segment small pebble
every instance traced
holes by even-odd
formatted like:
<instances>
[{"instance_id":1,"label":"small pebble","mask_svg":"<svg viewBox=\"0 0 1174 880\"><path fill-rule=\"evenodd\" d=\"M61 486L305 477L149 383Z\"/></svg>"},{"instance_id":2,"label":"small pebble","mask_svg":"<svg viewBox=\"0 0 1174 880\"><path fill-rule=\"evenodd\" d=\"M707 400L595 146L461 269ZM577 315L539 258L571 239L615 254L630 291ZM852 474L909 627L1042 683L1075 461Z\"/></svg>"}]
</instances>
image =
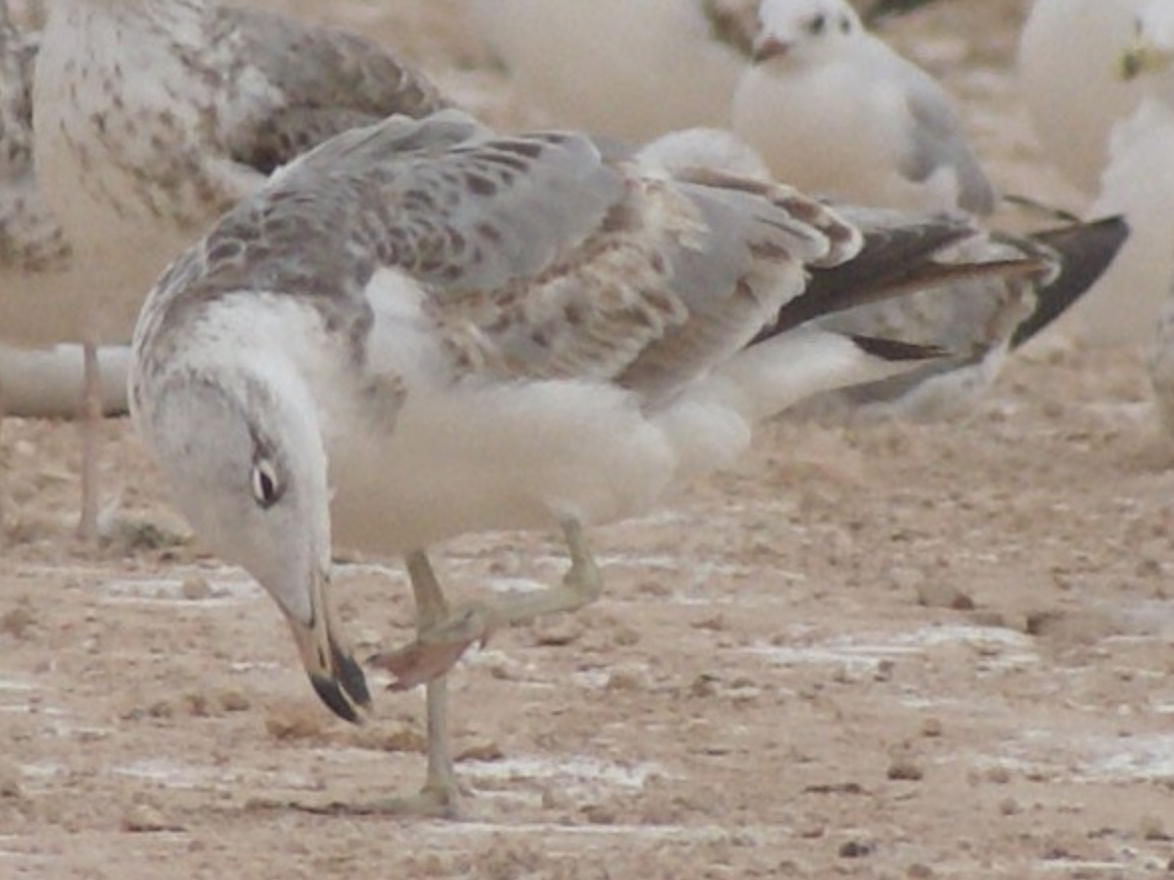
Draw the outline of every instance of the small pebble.
<instances>
[{"instance_id":1,"label":"small pebble","mask_svg":"<svg viewBox=\"0 0 1174 880\"><path fill-rule=\"evenodd\" d=\"M419 754L426 751L427 745L424 735L411 725L399 723L390 723L349 729L349 738L357 747L376 751Z\"/></svg>"},{"instance_id":2,"label":"small pebble","mask_svg":"<svg viewBox=\"0 0 1174 880\"><path fill-rule=\"evenodd\" d=\"M554 647L568 645L578 640L584 634L584 628L577 618L569 614L562 614L547 618L538 618L532 623L530 628L536 645Z\"/></svg>"},{"instance_id":3,"label":"small pebble","mask_svg":"<svg viewBox=\"0 0 1174 880\"><path fill-rule=\"evenodd\" d=\"M172 829L173 825L167 821L160 810L150 804L140 803L132 806L123 819L122 825L124 830L137 833L162 831Z\"/></svg>"},{"instance_id":4,"label":"small pebble","mask_svg":"<svg viewBox=\"0 0 1174 880\"><path fill-rule=\"evenodd\" d=\"M181 594L184 599L191 601L199 601L209 599L212 595L212 590L208 581L204 578L200 576L191 576L183 580L181 587Z\"/></svg>"},{"instance_id":5,"label":"small pebble","mask_svg":"<svg viewBox=\"0 0 1174 880\"><path fill-rule=\"evenodd\" d=\"M940 719L935 717L931 717L924 720L921 726L921 735L927 738L937 738L942 736L943 732L943 725Z\"/></svg>"},{"instance_id":6,"label":"small pebble","mask_svg":"<svg viewBox=\"0 0 1174 880\"><path fill-rule=\"evenodd\" d=\"M0 798L19 799L24 795L21 787L22 773L18 765L0 761Z\"/></svg>"},{"instance_id":7,"label":"small pebble","mask_svg":"<svg viewBox=\"0 0 1174 880\"><path fill-rule=\"evenodd\" d=\"M985 781L996 784L1006 784L1010 782L1011 776L1010 772L1006 767L996 766L989 769L985 772L984 777Z\"/></svg>"},{"instance_id":8,"label":"small pebble","mask_svg":"<svg viewBox=\"0 0 1174 880\"><path fill-rule=\"evenodd\" d=\"M234 689L225 691L220 694L218 700L223 710L227 712L237 712L246 711L251 708L251 702L243 692Z\"/></svg>"},{"instance_id":9,"label":"small pebble","mask_svg":"<svg viewBox=\"0 0 1174 880\"><path fill-rule=\"evenodd\" d=\"M917 587L916 592L919 604L926 607L935 608L942 608L961 611L969 611L975 609L975 603L970 596L954 585L942 581L927 579Z\"/></svg>"},{"instance_id":10,"label":"small pebble","mask_svg":"<svg viewBox=\"0 0 1174 880\"><path fill-rule=\"evenodd\" d=\"M898 758L892 763L887 772L887 778L891 780L899 780L915 781L923 779L923 772L920 767L909 758Z\"/></svg>"},{"instance_id":11,"label":"small pebble","mask_svg":"<svg viewBox=\"0 0 1174 880\"><path fill-rule=\"evenodd\" d=\"M1140 825L1141 835L1145 841L1160 842L1166 842L1171 841L1172 837L1170 833L1166 830L1165 826L1161 818L1151 815L1147 815L1142 818Z\"/></svg>"},{"instance_id":12,"label":"small pebble","mask_svg":"<svg viewBox=\"0 0 1174 880\"><path fill-rule=\"evenodd\" d=\"M31 629L36 623L34 615L29 608L21 604L4 613L0 618L0 633L11 635L15 639L22 640L28 637Z\"/></svg>"},{"instance_id":13,"label":"small pebble","mask_svg":"<svg viewBox=\"0 0 1174 880\"><path fill-rule=\"evenodd\" d=\"M605 805L596 804L583 807L580 811L590 824L601 825L615 825L617 818L614 809Z\"/></svg>"},{"instance_id":14,"label":"small pebble","mask_svg":"<svg viewBox=\"0 0 1174 880\"><path fill-rule=\"evenodd\" d=\"M841 845L838 851L838 855L843 858L860 858L868 856L872 854L874 850L874 845L854 840L850 840Z\"/></svg>"},{"instance_id":15,"label":"small pebble","mask_svg":"<svg viewBox=\"0 0 1174 880\"><path fill-rule=\"evenodd\" d=\"M605 691L638 691L646 689L646 683L641 673L633 670L617 670L610 674L605 685Z\"/></svg>"}]
</instances>

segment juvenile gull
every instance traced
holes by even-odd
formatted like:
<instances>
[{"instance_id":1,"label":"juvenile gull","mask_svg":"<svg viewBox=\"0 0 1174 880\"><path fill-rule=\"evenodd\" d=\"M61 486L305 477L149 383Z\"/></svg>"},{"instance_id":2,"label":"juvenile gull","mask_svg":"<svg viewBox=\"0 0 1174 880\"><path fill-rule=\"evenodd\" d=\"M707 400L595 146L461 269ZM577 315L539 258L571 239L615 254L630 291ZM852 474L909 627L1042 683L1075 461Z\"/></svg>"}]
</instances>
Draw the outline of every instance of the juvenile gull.
<instances>
[{"instance_id":1,"label":"juvenile gull","mask_svg":"<svg viewBox=\"0 0 1174 880\"><path fill-rule=\"evenodd\" d=\"M499 136L454 110L418 121L399 118L340 136L287 167L265 189L227 214L204 239L173 264L148 297L135 334L130 403L136 426L170 482L175 501L215 552L243 566L268 590L288 620L311 681L324 702L344 719L360 718L370 696L330 607L331 543L405 557L419 611L417 642L381 658L402 687L428 683L429 768L420 799L390 802L386 808L452 811L456 795L445 727L444 674L465 647L504 625L591 602L601 587L583 529L649 509L672 488L737 459L759 422L814 391L900 372L933 352L901 342L859 338L800 326L809 318L901 289L884 282L961 271L1038 272L1034 261L941 268L931 256L972 230L958 219L845 209L844 216L788 188L700 169L673 173L573 132ZM467 531L558 527L564 532L572 565L561 587L449 609L430 567L427 548Z\"/></svg>"},{"instance_id":2,"label":"juvenile gull","mask_svg":"<svg viewBox=\"0 0 1174 880\"><path fill-rule=\"evenodd\" d=\"M98 388L97 344L126 342L145 293L164 266L226 209L259 187L277 166L342 130L397 112L415 115L444 103L431 85L386 49L356 36L255 9L224 6L199 0L53 0L43 32L34 80L34 153L44 201L61 224L85 280L84 297L72 300L68 321L57 326L86 346L88 387ZM96 488L83 503L82 532L92 535L96 521ZM92 487L95 454L84 455Z\"/></svg>"},{"instance_id":3,"label":"juvenile gull","mask_svg":"<svg viewBox=\"0 0 1174 880\"><path fill-rule=\"evenodd\" d=\"M958 208L978 214L991 212L996 193L966 141L948 96L935 80L866 30L854 9L845 0L764 0L759 10L752 61L745 66L732 103L732 128L760 153L774 176L802 188L856 202L904 208Z\"/></svg>"}]
</instances>

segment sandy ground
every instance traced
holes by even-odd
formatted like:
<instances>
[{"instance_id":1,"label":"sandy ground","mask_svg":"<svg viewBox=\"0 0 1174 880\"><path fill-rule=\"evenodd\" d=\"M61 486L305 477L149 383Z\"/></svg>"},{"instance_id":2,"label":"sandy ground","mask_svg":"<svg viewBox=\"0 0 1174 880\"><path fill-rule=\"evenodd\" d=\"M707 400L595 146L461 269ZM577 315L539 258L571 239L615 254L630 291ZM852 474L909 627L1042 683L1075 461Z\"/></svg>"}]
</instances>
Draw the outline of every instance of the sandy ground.
<instances>
[{"instance_id":1,"label":"sandy ground","mask_svg":"<svg viewBox=\"0 0 1174 880\"><path fill-rule=\"evenodd\" d=\"M159 479L124 421L107 424L104 464L107 488L120 494L104 548L89 552L70 538L78 488L74 427L30 420L5 422L0 462L11 497L0 575L0 879L397 877L578 878L1138 878L1174 873L1174 530L1174 451L1153 429L1140 351L1085 351L1053 338L1018 359L971 418L948 425L771 425L737 471L699 486L662 513L593 533L608 578L605 598L577 616L505 632L459 667L452 680L458 771L467 790L464 822L319 815L303 809L412 791L423 778L421 697L380 693L374 721L360 729L333 720L311 694L276 609L245 575L206 556L167 510ZM949 69L975 136L1001 182L1061 201L1074 198L1039 162L1007 69L1019 5L959 0L892 30L937 69ZM448 75L508 115L512 103L446 2L331 5L303 0L297 12L359 24L432 61L452 59ZM454 542L436 557L454 594L532 586L559 578L564 563L552 535L493 535ZM343 615L363 655L411 639L412 604L399 567L351 562L337 576Z\"/></svg>"}]
</instances>

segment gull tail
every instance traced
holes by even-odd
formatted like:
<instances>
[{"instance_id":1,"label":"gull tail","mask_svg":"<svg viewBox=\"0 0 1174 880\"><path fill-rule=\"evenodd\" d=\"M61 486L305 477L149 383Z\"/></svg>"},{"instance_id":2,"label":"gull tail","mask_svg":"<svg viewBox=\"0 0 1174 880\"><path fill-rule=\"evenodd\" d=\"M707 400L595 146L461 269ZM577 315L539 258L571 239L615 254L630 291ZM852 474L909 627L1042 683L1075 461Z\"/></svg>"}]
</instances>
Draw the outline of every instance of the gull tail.
<instances>
[{"instance_id":1,"label":"gull tail","mask_svg":"<svg viewBox=\"0 0 1174 880\"><path fill-rule=\"evenodd\" d=\"M689 479L732 465L750 442L755 426L814 394L895 376L948 354L936 346L919 345L880 337L849 334L808 325L748 347L658 413L655 419L674 447L679 478Z\"/></svg>"},{"instance_id":2,"label":"gull tail","mask_svg":"<svg viewBox=\"0 0 1174 880\"><path fill-rule=\"evenodd\" d=\"M1059 273L1050 283L1040 286L1036 292L1037 303L1033 311L1020 323L1012 335L1010 345L1012 349L1018 348L1048 326L1086 293L1111 265L1129 235L1129 226L1123 217L1115 216L1084 223L1079 223L1031 235L1032 239L1055 252L1059 258Z\"/></svg>"},{"instance_id":3,"label":"gull tail","mask_svg":"<svg viewBox=\"0 0 1174 880\"><path fill-rule=\"evenodd\" d=\"M856 257L832 267L815 269L804 292L784 304L773 321L756 335L751 345L778 335L809 321L862 306L890 300L912 292L968 280L1042 276L1054 268L1045 254L1025 251L999 258L959 259L949 253L954 248L991 239L976 230L968 220L954 215L932 215L913 221L908 214L882 210L837 206L836 210L864 231L864 245Z\"/></svg>"},{"instance_id":4,"label":"gull tail","mask_svg":"<svg viewBox=\"0 0 1174 880\"><path fill-rule=\"evenodd\" d=\"M716 373L715 380L727 384L736 409L752 424L768 419L802 400L815 394L892 377L947 356L949 352L935 345L922 345L879 337L844 333L811 327L794 330L745 349Z\"/></svg>"}]
</instances>

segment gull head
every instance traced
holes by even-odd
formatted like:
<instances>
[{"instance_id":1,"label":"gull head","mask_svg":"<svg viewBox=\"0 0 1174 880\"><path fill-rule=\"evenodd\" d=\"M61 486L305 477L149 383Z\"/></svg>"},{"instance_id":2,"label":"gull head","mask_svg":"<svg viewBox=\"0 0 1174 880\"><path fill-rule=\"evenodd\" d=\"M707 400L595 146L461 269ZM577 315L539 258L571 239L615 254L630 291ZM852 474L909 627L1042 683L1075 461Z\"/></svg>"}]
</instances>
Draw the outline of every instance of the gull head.
<instances>
[{"instance_id":1,"label":"gull head","mask_svg":"<svg viewBox=\"0 0 1174 880\"><path fill-rule=\"evenodd\" d=\"M863 31L863 24L854 9L845 0L764 0L759 9L758 26L752 45L752 57L755 65L769 62L798 64L814 62L826 57L846 42L856 39Z\"/></svg>"},{"instance_id":2,"label":"gull head","mask_svg":"<svg viewBox=\"0 0 1174 880\"><path fill-rule=\"evenodd\" d=\"M1117 74L1124 80L1131 80L1145 74L1159 74L1169 70L1174 66L1174 4L1167 0L1154 0L1140 8L1135 17L1135 40L1118 55Z\"/></svg>"},{"instance_id":3,"label":"gull head","mask_svg":"<svg viewBox=\"0 0 1174 880\"><path fill-rule=\"evenodd\" d=\"M262 356L262 351L221 350L198 365L185 358L183 339L161 367L147 343L137 337L131 383L132 409L136 427L168 480L173 499L206 544L221 558L244 567L271 595L287 619L311 683L323 702L344 720L358 721L371 700L362 672L346 647L329 601L331 546L327 465L312 399L292 369L283 370L281 359Z\"/></svg>"}]
</instances>

